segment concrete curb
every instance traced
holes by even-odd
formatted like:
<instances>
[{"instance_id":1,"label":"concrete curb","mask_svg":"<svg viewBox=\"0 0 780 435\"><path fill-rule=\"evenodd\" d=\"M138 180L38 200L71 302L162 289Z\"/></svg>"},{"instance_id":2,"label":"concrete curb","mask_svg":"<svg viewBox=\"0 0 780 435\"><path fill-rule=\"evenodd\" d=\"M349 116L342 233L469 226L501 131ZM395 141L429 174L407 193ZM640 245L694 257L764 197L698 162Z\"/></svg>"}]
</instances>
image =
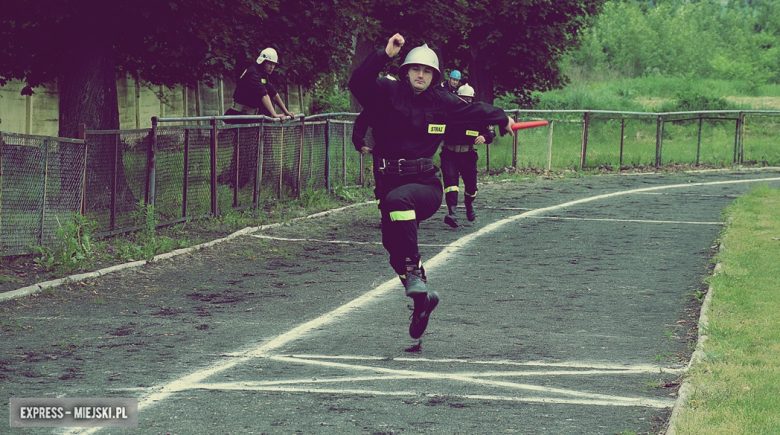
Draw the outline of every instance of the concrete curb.
<instances>
[{"instance_id":1,"label":"concrete curb","mask_svg":"<svg viewBox=\"0 0 780 435\"><path fill-rule=\"evenodd\" d=\"M283 222L241 229L225 237L190 247L180 249L153 257L151 261L143 260L126 263L109 267L93 272L77 274L62 278L39 283L8 292L0 293L0 302L16 299L40 292L45 289L57 287L65 283L79 282L86 279L99 277L111 273L126 269L140 267L149 263L168 259L221 243L248 234L284 225L288 223L325 216L331 213L345 210L351 208L375 203L375 201L368 201L354 204L293 219L288 222Z\"/></svg>"},{"instance_id":2,"label":"concrete curb","mask_svg":"<svg viewBox=\"0 0 780 435\"><path fill-rule=\"evenodd\" d=\"M708 337L707 332L709 325L707 313L709 309L712 299L714 290L710 285L701 307L698 332L700 333L697 342L696 348L692 355L690 360L683 373L683 377L687 374L693 364L703 361L705 355L704 350L704 344ZM689 381L685 380L679 389L677 398L673 406L671 415L667 423L667 428L663 435L676 435L675 424L683 407L687 404L694 388ZM714 268L713 272L713 276L721 272L722 267L721 263L717 263ZM720 251L724 251L724 246L721 242L718 249Z\"/></svg>"}]
</instances>

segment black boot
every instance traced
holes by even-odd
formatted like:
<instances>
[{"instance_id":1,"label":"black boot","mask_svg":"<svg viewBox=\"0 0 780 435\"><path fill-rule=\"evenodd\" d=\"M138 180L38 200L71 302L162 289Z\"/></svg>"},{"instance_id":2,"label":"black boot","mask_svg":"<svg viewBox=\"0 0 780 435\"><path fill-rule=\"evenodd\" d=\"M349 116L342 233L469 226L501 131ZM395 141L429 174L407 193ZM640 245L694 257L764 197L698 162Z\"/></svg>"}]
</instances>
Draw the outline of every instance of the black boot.
<instances>
[{"instance_id":1,"label":"black boot","mask_svg":"<svg viewBox=\"0 0 780 435\"><path fill-rule=\"evenodd\" d=\"M474 199L467 196L465 201L466 213L467 221L472 222L476 219L476 215L475 211L473 207L473 203Z\"/></svg>"},{"instance_id":2,"label":"black boot","mask_svg":"<svg viewBox=\"0 0 780 435\"><path fill-rule=\"evenodd\" d=\"M413 297L414 301L414 309L410 319L411 321L409 329L410 336L414 339L420 338L427 328L429 318L433 310L435 309L439 302L439 298L436 292L430 291L425 294L421 294Z\"/></svg>"},{"instance_id":3,"label":"black boot","mask_svg":"<svg viewBox=\"0 0 780 435\"><path fill-rule=\"evenodd\" d=\"M413 297L413 298L417 295L425 295L427 291L426 288L426 282L427 280L424 269L418 257L414 258L406 258L406 273L398 276L405 288L406 296Z\"/></svg>"},{"instance_id":4,"label":"black boot","mask_svg":"<svg viewBox=\"0 0 780 435\"><path fill-rule=\"evenodd\" d=\"M448 206L448 215L444 217L444 222L453 228L457 228L458 226L456 208L456 206Z\"/></svg>"}]
</instances>

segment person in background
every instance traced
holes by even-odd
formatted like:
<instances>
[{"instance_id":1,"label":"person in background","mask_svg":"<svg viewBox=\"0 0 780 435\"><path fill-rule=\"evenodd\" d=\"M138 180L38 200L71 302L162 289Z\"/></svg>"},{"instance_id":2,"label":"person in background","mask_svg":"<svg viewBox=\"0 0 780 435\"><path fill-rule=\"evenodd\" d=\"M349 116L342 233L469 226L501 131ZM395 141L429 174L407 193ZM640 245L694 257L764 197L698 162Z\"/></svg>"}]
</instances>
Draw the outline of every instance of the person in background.
<instances>
[{"instance_id":1,"label":"person in background","mask_svg":"<svg viewBox=\"0 0 780 435\"><path fill-rule=\"evenodd\" d=\"M249 67L242 73L237 82L233 97L234 102L232 107L225 112L225 116L234 115L262 115L274 118L283 118L287 117L294 118L294 114L287 109L278 93L270 82L270 77L278 63L278 55L275 49L269 47L262 51L254 64ZM247 120L236 119L234 120L225 120L225 124L247 124ZM282 113L277 113L275 109L274 104L280 108Z\"/></svg>"},{"instance_id":2,"label":"person in background","mask_svg":"<svg viewBox=\"0 0 780 435\"><path fill-rule=\"evenodd\" d=\"M440 86L446 90L452 93L456 93L459 86L459 83L462 77L460 72L457 70L453 70L449 75L449 79L442 82Z\"/></svg>"},{"instance_id":3,"label":"person in background","mask_svg":"<svg viewBox=\"0 0 780 435\"><path fill-rule=\"evenodd\" d=\"M494 136L492 128L489 124L475 122L458 125L448 131L444 138L444 144L440 153L445 199L448 211L443 221L453 228L458 227L456 208L458 203L459 181L462 177L464 186L464 200L467 220L473 222L477 216L472 206L477 194L477 167L478 155L473 145L490 144ZM474 88L466 84L458 88L457 95L467 103L471 104L475 95Z\"/></svg>"}]
</instances>

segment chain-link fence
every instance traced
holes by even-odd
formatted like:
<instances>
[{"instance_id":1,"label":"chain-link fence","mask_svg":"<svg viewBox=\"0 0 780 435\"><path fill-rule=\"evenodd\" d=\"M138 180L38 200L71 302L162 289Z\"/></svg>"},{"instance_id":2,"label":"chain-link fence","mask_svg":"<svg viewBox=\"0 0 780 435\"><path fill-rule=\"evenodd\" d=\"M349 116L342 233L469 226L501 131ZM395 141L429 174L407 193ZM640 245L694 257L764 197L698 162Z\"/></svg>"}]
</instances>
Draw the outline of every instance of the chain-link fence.
<instances>
[{"instance_id":1,"label":"chain-link fence","mask_svg":"<svg viewBox=\"0 0 780 435\"><path fill-rule=\"evenodd\" d=\"M58 228L73 220L73 215L81 212L82 208L87 149L84 141L51 137L0 132L0 251L4 255L17 255L31 252L33 246L49 245L56 240Z\"/></svg>"},{"instance_id":2,"label":"chain-link fence","mask_svg":"<svg viewBox=\"0 0 780 435\"><path fill-rule=\"evenodd\" d=\"M180 118L153 118L153 128L140 130L86 131L82 140L0 133L0 247L3 256L30 253L33 245L49 245L56 238L56 230L80 211L97 223L97 235L108 235L144 227L146 205L152 203L156 221L162 225L224 213L231 210L258 207L269 202L297 198L308 189L336 189L372 185L371 157L355 152L351 139L355 113L334 113L287 121L256 116ZM735 164L780 165L780 111L724 111L669 113L644 113L597 111L553 111L507 110L517 121L548 120L547 126L516 131L516 136L497 137L491 146L479 146L479 170L495 171L505 167L529 167L550 169L664 165L674 163L725 167ZM240 119L248 124L226 125L223 120Z\"/></svg>"}]
</instances>

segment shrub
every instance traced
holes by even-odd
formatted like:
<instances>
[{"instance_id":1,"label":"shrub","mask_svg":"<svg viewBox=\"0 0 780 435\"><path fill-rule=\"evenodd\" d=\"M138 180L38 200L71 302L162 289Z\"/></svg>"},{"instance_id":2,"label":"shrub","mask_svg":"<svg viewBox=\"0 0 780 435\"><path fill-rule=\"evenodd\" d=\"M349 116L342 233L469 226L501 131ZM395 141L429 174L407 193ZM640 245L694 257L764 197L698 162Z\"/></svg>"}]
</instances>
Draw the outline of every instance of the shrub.
<instances>
[{"instance_id":1,"label":"shrub","mask_svg":"<svg viewBox=\"0 0 780 435\"><path fill-rule=\"evenodd\" d=\"M724 98L708 96L694 91L682 91L677 94L675 100L665 103L661 108L662 111L667 112L698 111L703 110L737 110L738 108L735 104L731 103Z\"/></svg>"}]
</instances>

